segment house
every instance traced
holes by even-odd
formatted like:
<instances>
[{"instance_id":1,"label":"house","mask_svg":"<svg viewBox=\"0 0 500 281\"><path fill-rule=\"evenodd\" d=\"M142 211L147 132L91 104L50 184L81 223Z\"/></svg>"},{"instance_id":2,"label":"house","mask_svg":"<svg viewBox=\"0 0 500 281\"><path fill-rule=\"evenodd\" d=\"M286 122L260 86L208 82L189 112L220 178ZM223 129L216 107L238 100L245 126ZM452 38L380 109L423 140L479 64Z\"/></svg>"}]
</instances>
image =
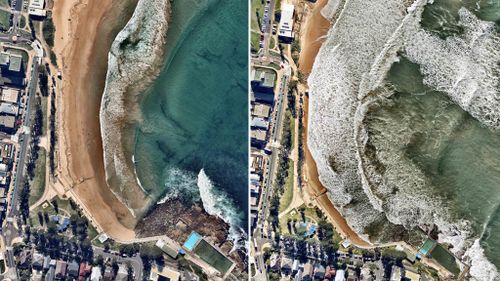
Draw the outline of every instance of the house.
<instances>
[{"instance_id":1,"label":"house","mask_svg":"<svg viewBox=\"0 0 500 281\"><path fill-rule=\"evenodd\" d=\"M325 270L325 274L324 278L329 280L335 276L336 272L335 268L330 266L327 266Z\"/></svg>"},{"instance_id":2,"label":"house","mask_svg":"<svg viewBox=\"0 0 500 281\"><path fill-rule=\"evenodd\" d=\"M254 147L260 149L264 148L266 144L267 132L264 130L251 130L251 143L252 147Z\"/></svg>"},{"instance_id":3,"label":"house","mask_svg":"<svg viewBox=\"0 0 500 281\"><path fill-rule=\"evenodd\" d=\"M334 281L344 281L345 279L345 271L341 269L337 270Z\"/></svg>"},{"instance_id":4,"label":"house","mask_svg":"<svg viewBox=\"0 0 500 281\"><path fill-rule=\"evenodd\" d=\"M421 279L421 278L420 274L413 272L414 271L405 270L405 280L416 281L420 281Z\"/></svg>"},{"instance_id":5,"label":"house","mask_svg":"<svg viewBox=\"0 0 500 281\"><path fill-rule=\"evenodd\" d=\"M76 279L79 275L79 271L80 265L74 260L68 265L67 269L68 275Z\"/></svg>"},{"instance_id":6,"label":"house","mask_svg":"<svg viewBox=\"0 0 500 281\"><path fill-rule=\"evenodd\" d=\"M49 269L51 260L50 256L45 256L44 259L43 265L43 269L45 270Z\"/></svg>"},{"instance_id":7,"label":"house","mask_svg":"<svg viewBox=\"0 0 500 281\"><path fill-rule=\"evenodd\" d=\"M24 71L23 60L22 56L17 54L13 54L9 52L0 52L0 63L1 81L3 85L8 85L16 87L22 87L25 83L24 78L25 76Z\"/></svg>"},{"instance_id":8,"label":"house","mask_svg":"<svg viewBox=\"0 0 500 281\"><path fill-rule=\"evenodd\" d=\"M269 124L265 119L258 117L253 117L251 120L250 124L252 129L263 130L267 130L269 126Z\"/></svg>"},{"instance_id":9,"label":"house","mask_svg":"<svg viewBox=\"0 0 500 281\"><path fill-rule=\"evenodd\" d=\"M114 280L114 272L113 272L111 267L106 267L104 273L103 280L106 281L110 281Z\"/></svg>"},{"instance_id":10,"label":"house","mask_svg":"<svg viewBox=\"0 0 500 281\"><path fill-rule=\"evenodd\" d=\"M293 28L294 22L294 5L283 3L281 7L281 16L280 21L278 27L278 41L282 43L288 44L292 42L293 42L294 38Z\"/></svg>"},{"instance_id":11,"label":"house","mask_svg":"<svg viewBox=\"0 0 500 281\"><path fill-rule=\"evenodd\" d=\"M2 88L1 94L1 98L0 100L3 102L14 104L17 104L19 101L19 90L11 88Z\"/></svg>"},{"instance_id":12,"label":"house","mask_svg":"<svg viewBox=\"0 0 500 281\"><path fill-rule=\"evenodd\" d=\"M390 281L400 281L402 278L402 268L398 266L392 266L391 277L390 276Z\"/></svg>"},{"instance_id":13,"label":"house","mask_svg":"<svg viewBox=\"0 0 500 281\"><path fill-rule=\"evenodd\" d=\"M252 112L252 116L261 118L268 119L269 116L271 111L271 106L265 104L257 103L253 105Z\"/></svg>"},{"instance_id":14,"label":"house","mask_svg":"<svg viewBox=\"0 0 500 281\"><path fill-rule=\"evenodd\" d=\"M59 280L61 279L65 279L67 270L67 262L59 260L56 262L55 273L55 279Z\"/></svg>"},{"instance_id":15,"label":"house","mask_svg":"<svg viewBox=\"0 0 500 281\"><path fill-rule=\"evenodd\" d=\"M42 272L39 270L37 270L33 269L32 272L32 281L41 281L42 279Z\"/></svg>"},{"instance_id":16,"label":"house","mask_svg":"<svg viewBox=\"0 0 500 281\"><path fill-rule=\"evenodd\" d=\"M289 258L285 256L283 256L281 260L281 271L286 274L290 274L291 272L293 262L292 259Z\"/></svg>"},{"instance_id":17,"label":"house","mask_svg":"<svg viewBox=\"0 0 500 281\"><path fill-rule=\"evenodd\" d=\"M126 265L122 263L122 264L119 265L119 267L118 271L116 275L115 281L126 281L128 278L128 269Z\"/></svg>"},{"instance_id":18,"label":"house","mask_svg":"<svg viewBox=\"0 0 500 281\"><path fill-rule=\"evenodd\" d=\"M325 269L321 264L317 264L314 269L314 278L317 279L323 279L325 275Z\"/></svg>"},{"instance_id":19,"label":"house","mask_svg":"<svg viewBox=\"0 0 500 281\"><path fill-rule=\"evenodd\" d=\"M273 253L270 258L270 269L273 270L277 270L279 269L280 261L279 255L275 253Z\"/></svg>"},{"instance_id":20,"label":"house","mask_svg":"<svg viewBox=\"0 0 500 281\"><path fill-rule=\"evenodd\" d=\"M304 270L302 275L303 277L302 281L303 280L305 281L309 281L313 280L313 265L309 262L307 262L304 266Z\"/></svg>"},{"instance_id":21,"label":"house","mask_svg":"<svg viewBox=\"0 0 500 281\"><path fill-rule=\"evenodd\" d=\"M302 277L302 273L303 273L301 269L299 269L295 275L293 280L295 281L299 281L303 280Z\"/></svg>"},{"instance_id":22,"label":"house","mask_svg":"<svg viewBox=\"0 0 500 281\"><path fill-rule=\"evenodd\" d=\"M26 269L30 268L32 260L32 254L31 250L26 250L22 251L18 259L18 268L21 269Z\"/></svg>"},{"instance_id":23,"label":"house","mask_svg":"<svg viewBox=\"0 0 500 281\"><path fill-rule=\"evenodd\" d=\"M299 268L299 262L296 258L293 262L292 267L292 273L294 273L298 272Z\"/></svg>"},{"instance_id":24,"label":"house","mask_svg":"<svg viewBox=\"0 0 500 281\"><path fill-rule=\"evenodd\" d=\"M159 248L165 253L169 256L174 259L176 259L178 254L178 250L175 249L165 241L161 239L157 241L155 245Z\"/></svg>"},{"instance_id":25,"label":"house","mask_svg":"<svg viewBox=\"0 0 500 281\"><path fill-rule=\"evenodd\" d=\"M16 119L14 116L4 115L0 115L0 131L2 131L8 134L13 134L15 133L16 123Z\"/></svg>"},{"instance_id":26,"label":"house","mask_svg":"<svg viewBox=\"0 0 500 281\"><path fill-rule=\"evenodd\" d=\"M0 114L3 115L8 115L17 116L19 111L19 107L17 105L9 103L3 102L1 102L0 105Z\"/></svg>"},{"instance_id":27,"label":"house","mask_svg":"<svg viewBox=\"0 0 500 281\"><path fill-rule=\"evenodd\" d=\"M32 267L35 269L39 270L43 269L44 261L44 256L41 254L37 252L36 251L33 255Z\"/></svg>"},{"instance_id":28,"label":"house","mask_svg":"<svg viewBox=\"0 0 500 281\"><path fill-rule=\"evenodd\" d=\"M102 279L102 277L101 268L98 266L96 266L92 268L92 272L90 278L91 281L98 281Z\"/></svg>"},{"instance_id":29,"label":"house","mask_svg":"<svg viewBox=\"0 0 500 281\"><path fill-rule=\"evenodd\" d=\"M150 276L149 280L156 281L164 281L168 280L175 281L180 281L181 275L181 273L174 269L169 267L165 266L160 271L158 267L154 266L151 270Z\"/></svg>"},{"instance_id":30,"label":"house","mask_svg":"<svg viewBox=\"0 0 500 281\"><path fill-rule=\"evenodd\" d=\"M85 280L85 279L91 275L92 270L92 266L88 263L83 263L83 261L80 265L79 269L78 280L81 281Z\"/></svg>"},{"instance_id":31,"label":"house","mask_svg":"<svg viewBox=\"0 0 500 281\"><path fill-rule=\"evenodd\" d=\"M55 277L55 267L51 266L45 276L45 281L53 281Z\"/></svg>"}]
</instances>

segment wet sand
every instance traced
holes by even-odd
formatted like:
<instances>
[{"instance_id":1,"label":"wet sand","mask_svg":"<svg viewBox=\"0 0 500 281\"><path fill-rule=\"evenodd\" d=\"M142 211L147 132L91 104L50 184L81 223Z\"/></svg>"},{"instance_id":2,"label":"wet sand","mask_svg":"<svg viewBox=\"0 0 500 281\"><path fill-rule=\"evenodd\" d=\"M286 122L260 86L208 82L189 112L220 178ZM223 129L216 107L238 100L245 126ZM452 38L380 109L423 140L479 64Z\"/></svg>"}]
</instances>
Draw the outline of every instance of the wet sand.
<instances>
[{"instance_id":1,"label":"wet sand","mask_svg":"<svg viewBox=\"0 0 500 281\"><path fill-rule=\"evenodd\" d=\"M299 60L299 68L306 77L310 74L316 56L320 48L329 29L330 29L331 23L321 15L321 11L328 2L328 0L318 0L314 6L312 12L308 16L305 23L303 32L301 32L301 50Z\"/></svg>"},{"instance_id":2,"label":"wet sand","mask_svg":"<svg viewBox=\"0 0 500 281\"><path fill-rule=\"evenodd\" d=\"M58 180L68 190L67 195L74 198L90 215L92 221L114 239L122 241L133 239L135 235L133 230L136 221L129 211L112 193L106 184L105 179L99 116L99 109L106 76L108 52L116 34L121 30L131 16L137 0L120 1L116 0L60 0L55 2L53 16L56 30L54 51L58 57L58 64L61 69L63 78L62 86L57 94L57 129L58 141L57 146L58 166L56 171Z\"/></svg>"},{"instance_id":3,"label":"wet sand","mask_svg":"<svg viewBox=\"0 0 500 281\"><path fill-rule=\"evenodd\" d=\"M308 112L309 96L304 97L304 118L303 122L304 126L304 150L305 158L304 171L306 179L306 189L310 196L318 206L325 212L337 231L344 237L350 239L351 243L361 247L369 247L372 245L363 239L350 227L345 219L335 207L327 195L327 190L321 183L315 162L308 148L307 141L308 119ZM313 10L308 16L306 20L305 30L302 34L301 45L301 51L299 59L299 68L307 77L310 73L316 57L323 41L322 39L327 33L330 27L331 23L320 14L321 10L326 4L328 0L319 0L315 5Z\"/></svg>"}]
</instances>

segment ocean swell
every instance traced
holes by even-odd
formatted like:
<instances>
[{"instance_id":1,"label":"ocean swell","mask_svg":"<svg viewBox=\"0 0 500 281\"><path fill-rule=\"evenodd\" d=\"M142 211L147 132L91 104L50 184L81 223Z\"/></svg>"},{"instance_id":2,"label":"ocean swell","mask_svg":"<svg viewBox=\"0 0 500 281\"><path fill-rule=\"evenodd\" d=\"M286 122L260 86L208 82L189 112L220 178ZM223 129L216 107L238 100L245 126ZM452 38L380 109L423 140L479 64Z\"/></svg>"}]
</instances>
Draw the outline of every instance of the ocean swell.
<instances>
[{"instance_id":1,"label":"ocean swell","mask_svg":"<svg viewBox=\"0 0 500 281\"><path fill-rule=\"evenodd\" d=\"M154 198L149 198L137 182L135 173L134 164L131 160L132 150L134 141L132 127L135 123L140 122L141 117L138 102L147 87L157 76L162 63L170 13L170 1L156 0L139 0L133 15L125 27L117 36L112 45L108 58L108 69L105 86L100 109L100 120L106 178L109 187L119 200L126 205L134 216L140 216L152 202Z\"/></svg>"},{"instance_id":2,"label":"ocean swell","mask_svg":"<svg viewBox=\"0 0 500 281\"><path fill-rule=\"evenodd\" d=\"M476 244L477 235L472 232L470 222L453 218L442 198L434 198L427 190L430 183L419 167L396 154L393 150L374 147L365 123L368 114L375 108L382 107L395 92L392 88L385 85L385 78L393 63L399 60L399 54L404 53L411 61L420 65L425 85L448 96L458 105L486 126L494 130L500 129L500 111L498 63L500 59L499 40L493 23L482 21L464 8L459 11L460 20L464 27L464 34L446 39L442 39L422 29L420 23L422 13L427 1L381 0L371 1L347 0L318 55L308 82L310 87L310 109L308 137L309 148L316 162L321 182L329 189L329 197L355 231L366 238L375 236L367 231L375 222L389 226L400 225L409 230L423 225L436 224L441 232L440 241L453 244L453 251L472 261L471 272L477 280L491 280L478 275L478 266L489 276L498 276L495 266L488 262ZM407 143L411 140L402 127L385 129L393 130L392 138L400 139L398 143ZM385 159L392 167L382 166L376 158ZM388 242L387 237L378 237L375 242ZM331 0L330 7L338 8L338 1ZM402 116L404 125L409 116Z\"/></svg>"}]
</instances>

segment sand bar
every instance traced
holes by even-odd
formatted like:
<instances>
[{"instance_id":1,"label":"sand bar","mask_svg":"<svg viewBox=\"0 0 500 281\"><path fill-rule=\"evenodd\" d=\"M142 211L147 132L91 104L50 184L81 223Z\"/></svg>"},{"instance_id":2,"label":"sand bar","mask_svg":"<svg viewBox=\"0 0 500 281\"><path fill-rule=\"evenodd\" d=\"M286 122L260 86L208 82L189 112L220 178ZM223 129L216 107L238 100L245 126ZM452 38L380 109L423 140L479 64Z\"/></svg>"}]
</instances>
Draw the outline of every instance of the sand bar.
<instances>
[{"instance_id":1,"label":"sand bar","mask_svg":"<svg viewBox=\"0 0 500 281\"><path fill-rule=\"evenodd\" d=\"M131 16L136 0L123 1L103 0L59 0L54 3L53 18L56 29L54 50L58 58L58 63L63 75L62 85L58 92L57 110L58 160L57 177L67 191L67 195L74 197L91 216L92 221L114 239L122 241L134 239L135 219L128 210L111 192L105 183L99 117L99 107L106 76L108 51L115 36Z\"/></svg>"}]
</instances>

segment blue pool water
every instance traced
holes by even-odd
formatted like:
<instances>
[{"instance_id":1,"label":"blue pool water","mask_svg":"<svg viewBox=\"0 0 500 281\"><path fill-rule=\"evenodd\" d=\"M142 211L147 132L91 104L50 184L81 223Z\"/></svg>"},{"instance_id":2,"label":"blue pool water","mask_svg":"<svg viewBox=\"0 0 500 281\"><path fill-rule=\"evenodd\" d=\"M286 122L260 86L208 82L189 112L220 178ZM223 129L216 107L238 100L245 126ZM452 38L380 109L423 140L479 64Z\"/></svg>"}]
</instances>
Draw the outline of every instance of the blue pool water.
<instances>
[{"instance_id":1,"label":"blue pool water","mask_svg":"<svg viewBox=\"0 0 500 281\"><path fill-rule=\"evenodd\" d=\"M187 250L192 251L201 238L201 236L197 233L193 231L189 236L187 240L185 242L183 246L187 249Z\"/></svg>"}]
</instances>

